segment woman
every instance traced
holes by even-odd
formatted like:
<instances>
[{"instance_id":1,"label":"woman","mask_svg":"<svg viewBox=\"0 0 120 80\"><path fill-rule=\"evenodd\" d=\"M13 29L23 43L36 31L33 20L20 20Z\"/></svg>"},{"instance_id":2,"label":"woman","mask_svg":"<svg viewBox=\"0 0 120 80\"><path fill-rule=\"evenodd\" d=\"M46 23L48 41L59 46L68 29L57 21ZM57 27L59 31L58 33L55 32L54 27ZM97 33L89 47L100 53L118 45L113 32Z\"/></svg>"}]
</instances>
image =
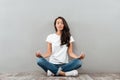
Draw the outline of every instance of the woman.
<instances>
[{"instance_id":1,"label":"woman","mask_svg":"<svg viewBox=\"0 0 120 80\"><path fill-rule=\"evenodd\" d=\"M47 52L45 54L41 54L38 50L38 52L36 52L36 57L38 57L37 63L46 73L47 71L47 76L53 76L51 75L58 76L56 75L63 76L77 76L78 74L78 73L77 69L81 67L82 63L81 60L86 56L84 55L86 54L82 53L78 56L74 53L73 52L73 44L74 40L70 33L70 30L68 25L66 21L63 17L59 17L55 19L54 24L55 29L56 33L55 33L48 35L46 40L47 42ZM73 58L75 58L69 62L68 61L68 55ZM49 57L49 61L46 60L45 58L46 58Z\"/></svg>"}]
</instances>

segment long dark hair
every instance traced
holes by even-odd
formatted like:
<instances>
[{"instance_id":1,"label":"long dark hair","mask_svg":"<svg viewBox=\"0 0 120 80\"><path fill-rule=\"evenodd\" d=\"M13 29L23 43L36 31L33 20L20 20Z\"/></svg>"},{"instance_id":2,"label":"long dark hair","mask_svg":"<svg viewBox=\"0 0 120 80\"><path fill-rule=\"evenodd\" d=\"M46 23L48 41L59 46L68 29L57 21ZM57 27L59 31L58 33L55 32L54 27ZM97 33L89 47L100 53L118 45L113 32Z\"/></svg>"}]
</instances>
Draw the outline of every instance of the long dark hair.
<instances>
[{"instance_id":1,"label":"long dark hair","mask_svg":"<svg viewBox=\"0 0 120 80\"><path fill-rule=\"evenodd\" d=\"M54 22L54 26L57 33L56 22L58 19L62 19L64 26L63 31L62 29L61 40L61 45L67 44L67 47L69 47L70 43L70 36L71 36L69 27L66 21L63 17L59 16L61 17L57 17Z\"/></svg>"}]
</instances>

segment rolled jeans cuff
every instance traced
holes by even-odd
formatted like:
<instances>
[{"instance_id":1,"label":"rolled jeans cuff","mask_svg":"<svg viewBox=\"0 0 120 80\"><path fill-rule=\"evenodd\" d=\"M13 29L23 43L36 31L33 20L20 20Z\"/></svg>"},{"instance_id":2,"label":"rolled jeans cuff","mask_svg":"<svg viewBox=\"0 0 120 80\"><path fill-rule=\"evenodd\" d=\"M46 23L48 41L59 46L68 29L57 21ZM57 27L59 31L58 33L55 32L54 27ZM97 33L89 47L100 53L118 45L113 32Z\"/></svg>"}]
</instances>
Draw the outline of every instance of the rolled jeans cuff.
<instances>
[{"instance_id":1,"label":"rolled jeans cuff","mask_svg":"<svg viewBox=\"0 0 120 80\"><path fill-rule=\"evenodd\" d=\"M62 69L63 68L59 67L57 72L56 75L59 75L60 71L62 71Z\"/></svg>"}]
</instances>

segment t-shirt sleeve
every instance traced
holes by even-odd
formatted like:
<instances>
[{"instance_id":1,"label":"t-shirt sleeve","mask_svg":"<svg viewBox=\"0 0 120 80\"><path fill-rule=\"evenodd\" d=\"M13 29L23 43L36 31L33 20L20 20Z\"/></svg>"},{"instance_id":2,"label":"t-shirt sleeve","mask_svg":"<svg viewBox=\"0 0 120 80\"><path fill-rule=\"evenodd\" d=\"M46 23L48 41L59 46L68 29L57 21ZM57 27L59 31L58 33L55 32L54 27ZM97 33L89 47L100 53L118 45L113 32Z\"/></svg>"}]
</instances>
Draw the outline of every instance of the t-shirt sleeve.
<instances>
[{"instance_id":1,"label":"t-shirt sleeve","mask_svg":"<svg viewBox=\"0 0 120 80\"><path fill-rule=\"evenodd\" d=\"M73 37L71 35L70 39L70 43L75 41Z\"/></svg>"},{"instance_id":2,"label":"t-shirt sleeve","mask_svg":"<svg viewBox=\"0 0 120 80\"><path fill-rule=\"evenodd\" d=\"M52 42L51 37L51 35L48 35L46 39L46 43L47 42L51 43Z\"/></svg>"}]
</instances>

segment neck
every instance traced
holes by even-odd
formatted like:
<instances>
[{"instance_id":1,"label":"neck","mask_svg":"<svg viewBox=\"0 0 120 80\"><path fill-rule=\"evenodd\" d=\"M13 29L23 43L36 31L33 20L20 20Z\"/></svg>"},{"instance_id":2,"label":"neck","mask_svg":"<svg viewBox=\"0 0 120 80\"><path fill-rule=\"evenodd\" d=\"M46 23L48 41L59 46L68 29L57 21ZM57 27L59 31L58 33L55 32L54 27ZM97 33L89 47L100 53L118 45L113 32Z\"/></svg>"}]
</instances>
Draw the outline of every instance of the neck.
<instances>
[{"instance_id":1,"label":"neck","mask_svg":"<svg viewBox=\"0 0 120 80\"><path fill-rule=\"evenodd\" d=\"M61 35L61 31L57 31L56 33L57 35Z\"/></svg>"}]
</instances>

